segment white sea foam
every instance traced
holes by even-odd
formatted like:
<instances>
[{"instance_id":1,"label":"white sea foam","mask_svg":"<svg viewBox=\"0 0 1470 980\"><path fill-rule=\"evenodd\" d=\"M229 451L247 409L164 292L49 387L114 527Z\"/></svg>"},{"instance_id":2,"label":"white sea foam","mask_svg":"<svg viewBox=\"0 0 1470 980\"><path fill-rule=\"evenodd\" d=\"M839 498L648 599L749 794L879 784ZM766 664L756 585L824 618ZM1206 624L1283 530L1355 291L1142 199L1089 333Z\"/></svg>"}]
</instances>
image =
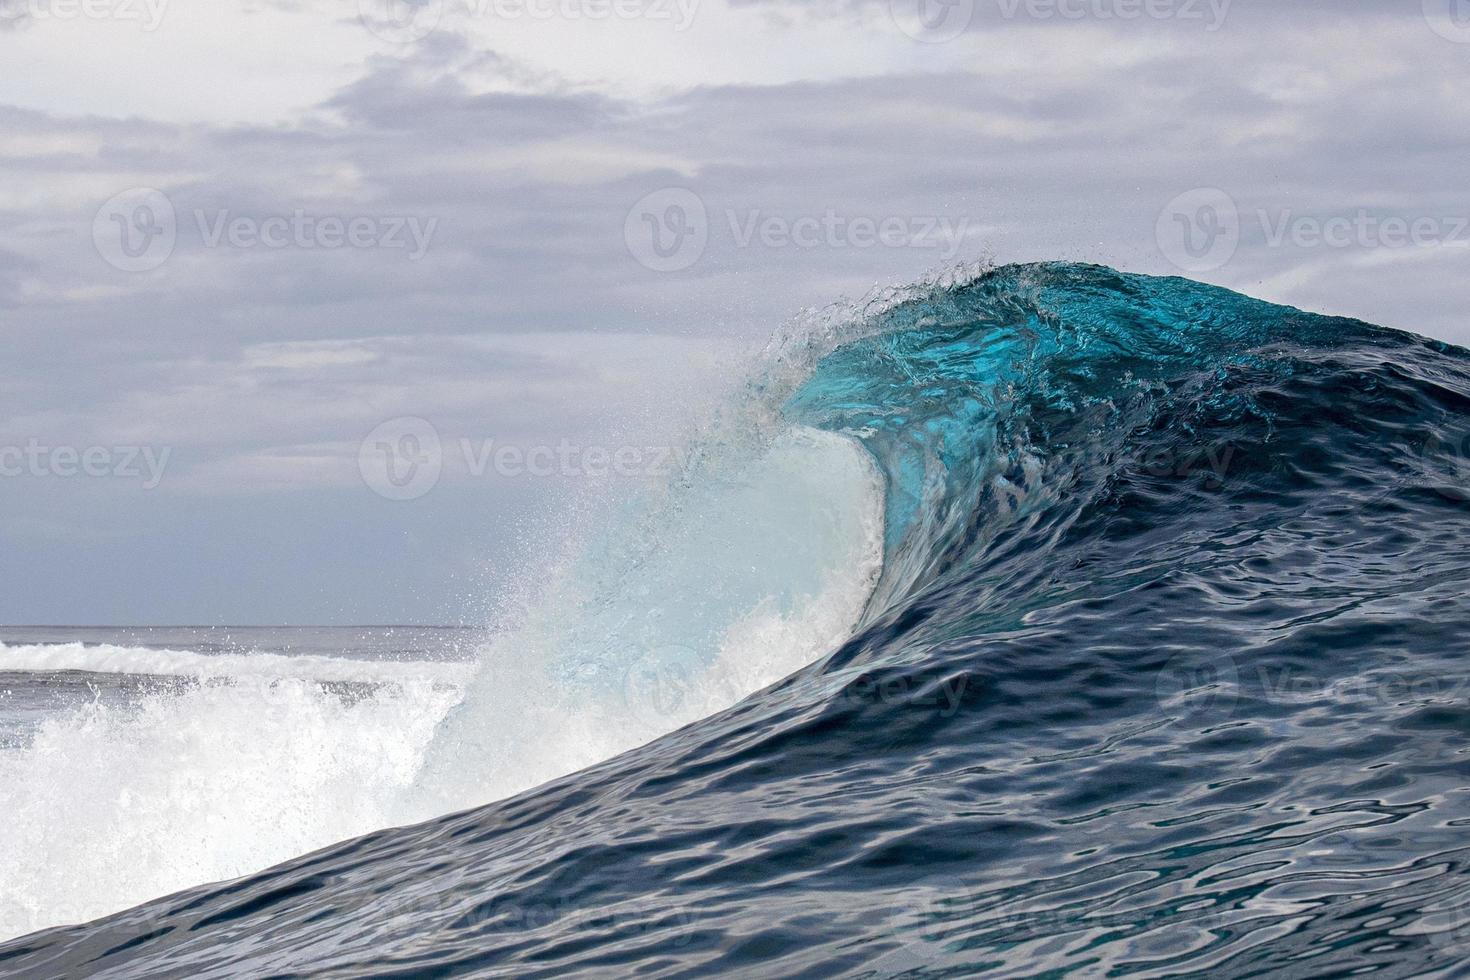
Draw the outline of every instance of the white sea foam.
<instances>
[{"instance_id":1,"label":"white sea foam","mask_svg":"<svg viewBox=\"0 0 1470 980\"><path fill-rule=\"evenodd\" d=\"M427 743L459 692L430 681L388 686L350 702L306 680L247 677L228 683L195 687L178 694L149 696L133 709L94 703L47 720L26 748L0 753L0 809L7 822L0 840L0 935L16 935L52 925L85 921L188 886L250 873L303 852L389 824L399 794L412 783Z\"/></svg>"}]
</instances>

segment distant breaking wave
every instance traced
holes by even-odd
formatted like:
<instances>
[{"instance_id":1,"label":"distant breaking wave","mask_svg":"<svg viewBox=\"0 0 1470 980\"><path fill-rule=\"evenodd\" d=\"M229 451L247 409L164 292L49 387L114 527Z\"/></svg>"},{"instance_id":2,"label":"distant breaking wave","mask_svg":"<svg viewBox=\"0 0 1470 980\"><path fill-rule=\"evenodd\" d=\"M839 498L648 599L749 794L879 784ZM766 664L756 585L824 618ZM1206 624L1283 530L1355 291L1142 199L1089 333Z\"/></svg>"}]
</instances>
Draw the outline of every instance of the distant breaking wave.
<instances>
[{"instance_id":1,"label":"distant breaking wave","mask_svg":"<svg viewBox=\"0 0 1470 980\"><path fill-rule=\"evenodd\" d=\"M0 672L74 672L200 678L234 678L239 677L312 680L330 682L382 683L433 680L449 684L464 684L474 669L472 664L379 660L369 661L321 656L294 656L266 653L230 654L203 654L186 651L94 644L71 643L8 646L0 643Z\"/></svg>"}]
</instances>

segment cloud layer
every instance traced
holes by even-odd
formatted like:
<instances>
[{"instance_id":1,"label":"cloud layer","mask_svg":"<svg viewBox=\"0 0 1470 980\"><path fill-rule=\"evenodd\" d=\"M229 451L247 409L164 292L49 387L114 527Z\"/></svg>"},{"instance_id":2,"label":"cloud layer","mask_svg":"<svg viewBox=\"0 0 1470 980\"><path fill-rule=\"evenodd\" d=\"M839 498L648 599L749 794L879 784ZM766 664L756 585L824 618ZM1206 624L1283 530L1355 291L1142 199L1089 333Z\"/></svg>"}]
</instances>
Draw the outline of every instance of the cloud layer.
<instances>
[{"instance_id":1,"label":"cloud layer","mask_svg":"<svg viewBox=\"0 0 1470 980\"><path fill-rule=\"evenodd\" d=\"M362 436L390 418L423 417L445 435L526 444L614 444L619 433L669 430L670 389L703 389L793 312L962 259L1074 259L1210 280L1275 300L1465 342L1470 199L1463 190L1470 128L1470 29L1432 3L1365 4L962 0L922 19L901 4L723 3L628 5L597 19L598 0L529 8L441 3L431 31L399 17L404 43L380 35L389 6L259 4L203 14L165 7L151 31L119 18L60 17L51 6L0 0L7 106L0 106L0 316L8 354L0 383L0 446L167 447L169 466L158 486L30 474L0 479L0 621L392 621L449 619L496 574L520 518L546 511L546 486L447 469L432 496L391 507L362 483ZM399 536L415 543L384 558L382 542Z\"/></svg>"}]
</instances>

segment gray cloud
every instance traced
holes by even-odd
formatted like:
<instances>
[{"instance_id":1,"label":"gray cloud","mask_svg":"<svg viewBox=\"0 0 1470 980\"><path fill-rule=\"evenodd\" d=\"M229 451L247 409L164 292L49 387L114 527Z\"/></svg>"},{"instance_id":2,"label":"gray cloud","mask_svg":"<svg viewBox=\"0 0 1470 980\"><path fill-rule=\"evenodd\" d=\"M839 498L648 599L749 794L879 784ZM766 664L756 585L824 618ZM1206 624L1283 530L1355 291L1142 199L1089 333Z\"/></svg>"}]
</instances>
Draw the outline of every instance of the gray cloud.
<instances>
[{"instance_id":1,"label":"gray cloud","mask_svg":"<svg viewBox=\"0 0 1470 980\"><path fill-rule=\"evenodd\" d=\"M703 386L732 352L754 345L797 309L917 276L953 258L1079 259L1153 273L1178 274L1155 230L1166 204L1197 187L1222 189L1239 214L1236 252L1195 276L1278 300L1467 342L1465 247L1352 241L1338 248L1300 240L1295 225L1347 216L1451 222L1470 210L1463 188L1470 109L1458 88L1470 50L1428 30L1418 5L1235 4L1226 28L1212 34L1171 24L991 20L949 45L970 45L973 63L767 85L704 86L645 99L613 94L482 47L473 34L448 28L391 54L380 53L310 111L281 125L213 125L0 108L0 311L8 356L0 387L0 441L46 440L81 445L145 442L174 449L168 481L149 497L119 485L6 482L0 546L26 558L0 577L0 619L37 618L28 609L96 608L137 620L240 616L221 591L186 589L191 606L160 598L179 576L91 571L72 588L63 572L88 556L147 546L197 569L261 536L269 514L294 528L327 511L414 529L423 546L400 571L369 564L370 535L354 535L298 568L285 559L260 597L260 618L362 619L368 594L389 619L442 618L448 576L463 575L467 550L493 562L512 530L492 514L529 514L538 496L519 486L453 482L430 501L384 512L356 475L356 443L381 420L418 414L453 432L539 441L602 438L618 418L655 430L668 385ZM670 188L693 193L704 210L708 240L699 256L671 272L648 269L624 240L634 202ZM99 207L130 188L157 188L176 212L177 242L156 268L125 272L106 261L113 216ZM261 230L299 214L313 223L366 221L371 244L260 243ZM393 221L430 231L421 254L383 242ZM902 229L891 244L867 244L853 222ZM804 244L790 234L802 222L838 228ZM415 582L415 592L380 588L381 576ZM87 606L109 588L129 603ZM237 220L252 234L232 244L227 228ZM434 547L460 557L432 569Z\"/></svg>"}]
</instances>

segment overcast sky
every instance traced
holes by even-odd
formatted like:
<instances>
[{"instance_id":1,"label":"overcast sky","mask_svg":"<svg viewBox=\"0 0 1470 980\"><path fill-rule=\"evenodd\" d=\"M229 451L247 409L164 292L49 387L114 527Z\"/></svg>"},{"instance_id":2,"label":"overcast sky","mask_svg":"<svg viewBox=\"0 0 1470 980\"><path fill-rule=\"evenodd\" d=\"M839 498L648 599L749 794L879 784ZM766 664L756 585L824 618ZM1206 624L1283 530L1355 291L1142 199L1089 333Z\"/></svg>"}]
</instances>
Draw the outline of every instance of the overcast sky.
<instances>
[{"instance_id":1,"label":"overcast sky","mask_svg":"<svg viewBox=\"0 0 1470 980\"><path fill-rule=\"evenodd\" d=\"M485 596L558 537L557 511L580 484L656 479L655 446L738 372L741 359L795 312L965 260L1076 259L1215 282L1265 298L1467 343L1470 253L1470 0L882 0L342 0L0 0L0 623L275 623L476 622Z\"/></svg>"}]
</instances>

